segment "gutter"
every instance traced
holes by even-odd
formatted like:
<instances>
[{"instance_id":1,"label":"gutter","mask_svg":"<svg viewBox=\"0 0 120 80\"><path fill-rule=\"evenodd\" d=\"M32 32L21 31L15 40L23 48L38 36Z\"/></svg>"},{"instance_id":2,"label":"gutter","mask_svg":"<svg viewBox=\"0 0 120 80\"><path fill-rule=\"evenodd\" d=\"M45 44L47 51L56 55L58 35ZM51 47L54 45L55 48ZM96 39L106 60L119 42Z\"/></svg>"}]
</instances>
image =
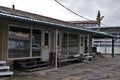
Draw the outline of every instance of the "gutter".
<instances>
[{"instance_id":1,"label":"gutter","mask_svg":"<svg viewBox=\"0 0 120 80\"><path fill-rule=\"evenodd\" d=\"M92 30L82 28L78 28L73 26L70 26L62 24L45 21L42 21L39 19L32 18L24 16L17 15L9 13L4 11L0 11L0 17L5 18L16 19L25 21L29 21L33 23L38 23L47 25L45 24L49 25L54 26L57 28L66 28L75 30L84 31L90 33L101 35L106 36L104 37L117 38L115 36L108 34L104 32L99 32Z\"/></svg>"}]
</instances>

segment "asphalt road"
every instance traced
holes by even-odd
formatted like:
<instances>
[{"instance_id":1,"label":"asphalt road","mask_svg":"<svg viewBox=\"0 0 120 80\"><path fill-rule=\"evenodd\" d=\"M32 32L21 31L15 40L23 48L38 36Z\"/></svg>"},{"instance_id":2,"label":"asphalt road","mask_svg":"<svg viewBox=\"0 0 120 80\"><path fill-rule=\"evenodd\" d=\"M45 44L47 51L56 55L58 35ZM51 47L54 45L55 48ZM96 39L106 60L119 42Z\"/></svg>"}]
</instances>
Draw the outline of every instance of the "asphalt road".
<instances>
[{"instance_id":1,"label":"asphalt road","mask_svg":"<svg viewBox=\"0 0 120 80\"><path fill-rule=\"evenodd\" d=\"M89 62L90 63L81 63L73 64L65 66L58 68L58 70L53 69L55 68L43 70L42 71L28 72L21 72L15 71L14 76L12 77L6 77L0 78L0 80L120 80L120 55L117 55L113 58L110 57L112 56L108 56L103 58L99 58Z\"/></svg>"}]
</instances>

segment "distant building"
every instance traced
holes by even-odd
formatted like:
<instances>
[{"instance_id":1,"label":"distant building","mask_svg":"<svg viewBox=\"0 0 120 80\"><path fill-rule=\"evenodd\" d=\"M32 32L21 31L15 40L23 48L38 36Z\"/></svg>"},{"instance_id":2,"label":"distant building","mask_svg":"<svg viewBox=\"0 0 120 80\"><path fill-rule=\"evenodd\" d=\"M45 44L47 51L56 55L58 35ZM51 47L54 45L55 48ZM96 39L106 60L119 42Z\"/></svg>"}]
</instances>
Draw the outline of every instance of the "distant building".
<instances>
[{"instance_id":1,"label":"distant building","mask_svg":"<svg viewBox=\"0 0 120 80\"><path fill-rule=\"evenodd\" d=\"M92 47L96 47L98 52L105 53L110 53L111 55L112 43L112 39L108 38L102 38L104 39L98 38L95 39L94 37L92 40ZM98 28L97 21L70 21L71 23L76 25L77 27L86 28L94 30L97 30ZM114 35L118 37L120 37L120 27L118 26L116 27L102 27L101 26L100 31L108 33L112 35ZM118 38L115 42L114 47L115 45L114 50L115 48L115 54L120 54L120 38Z\"/></svg>"},{"instance_id":2,"label":"distant building","mask_svg":"<svg viewBox=\"0 0 120 80\"><path fill-rule=\"evenodd\" d=\"M73 24L74 24L78 27L83 28L94 28L98 27L97 22L98 21L93 21L95 20L91 21L68 21Z\"/></svg>"},{"instance_id":3,"label":"distant building","mask_svg":"<svg viewBox=\"0 0 120 80\"><path fill-rule=\"evenodd\" d=\"M106 38L102 39L93 39L93 45L91 46L96 47L97 47L97 51L99 52L106 53L111 53L112 45L112 39L108 38L104 39ZM116 54L120 54L120 27L118 26L114 27L116 26L112 27L102 27L101 26L100 31L108 33L112 35L114 35L118 37L115 41L114 47L115 51L114 49L115 53ZM95 31L97 28L94 28Z\"/></svg>"}]
</instances>

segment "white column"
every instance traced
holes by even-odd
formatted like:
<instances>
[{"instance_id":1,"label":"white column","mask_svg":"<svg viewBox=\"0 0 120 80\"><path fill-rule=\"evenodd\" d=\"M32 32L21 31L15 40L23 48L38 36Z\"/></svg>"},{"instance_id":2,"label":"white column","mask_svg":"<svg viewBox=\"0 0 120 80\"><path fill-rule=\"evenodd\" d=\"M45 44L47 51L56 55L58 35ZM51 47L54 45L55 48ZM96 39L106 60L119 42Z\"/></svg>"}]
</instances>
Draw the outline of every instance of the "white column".
<instances>
[{"instance_id":1,"label":"white column","mask_svg":"<svg viewBox=\"0 0 120 80\"><path fill-rule=\"evenodd\" d=\"M32 36L33 32L31 31L34 29L30 28L30 57L32 57Z\"/></svg>"},{"instance_id":2,"label":"white column","mask_svg":"<svg viewBox=\"0 0 120 80\"><path fill-rule=\"evenodd\" d=\"M57 66L58 59L57 61L58 57L57 54L58 56L58 43L57 45L58 41L58 29L56 29L56 40L55 38L56 42L55 40L56 47L56 51L55 62L55 68L57 71L58 65Z\"/></svg>"}]
</instances>

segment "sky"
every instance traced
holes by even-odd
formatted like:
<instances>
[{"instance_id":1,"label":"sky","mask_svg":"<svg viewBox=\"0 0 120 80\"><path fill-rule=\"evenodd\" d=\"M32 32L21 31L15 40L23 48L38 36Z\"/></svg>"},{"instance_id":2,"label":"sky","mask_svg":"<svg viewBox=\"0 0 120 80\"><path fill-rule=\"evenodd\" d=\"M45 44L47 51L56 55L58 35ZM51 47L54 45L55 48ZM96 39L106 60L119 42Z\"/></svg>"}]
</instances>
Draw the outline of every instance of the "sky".
<instances>
[{"instance_id":1,"label":"sky","mask_svg":"<svg viewBox=\"0 0 120 80\"><path fill-rule=\"evenodd\" d=\"M108 26L106 27L113 26L120 26L120 0L57 0L67 7L78 14L85 17L89 19L96 20L97 15L98 11L99 9L101 13L101 16L104 16L103 20L101 22L105 24L106 25ZM29 12L37 14L46 16L61 20L66 21L86 20L82 18L75 15L67 10L61 6L56 2L54 1L56 0L0 0L0 6L3 6L12 8L13 3L15 5L15 9L16 9Z\"/></svg>"}]
</instances>

